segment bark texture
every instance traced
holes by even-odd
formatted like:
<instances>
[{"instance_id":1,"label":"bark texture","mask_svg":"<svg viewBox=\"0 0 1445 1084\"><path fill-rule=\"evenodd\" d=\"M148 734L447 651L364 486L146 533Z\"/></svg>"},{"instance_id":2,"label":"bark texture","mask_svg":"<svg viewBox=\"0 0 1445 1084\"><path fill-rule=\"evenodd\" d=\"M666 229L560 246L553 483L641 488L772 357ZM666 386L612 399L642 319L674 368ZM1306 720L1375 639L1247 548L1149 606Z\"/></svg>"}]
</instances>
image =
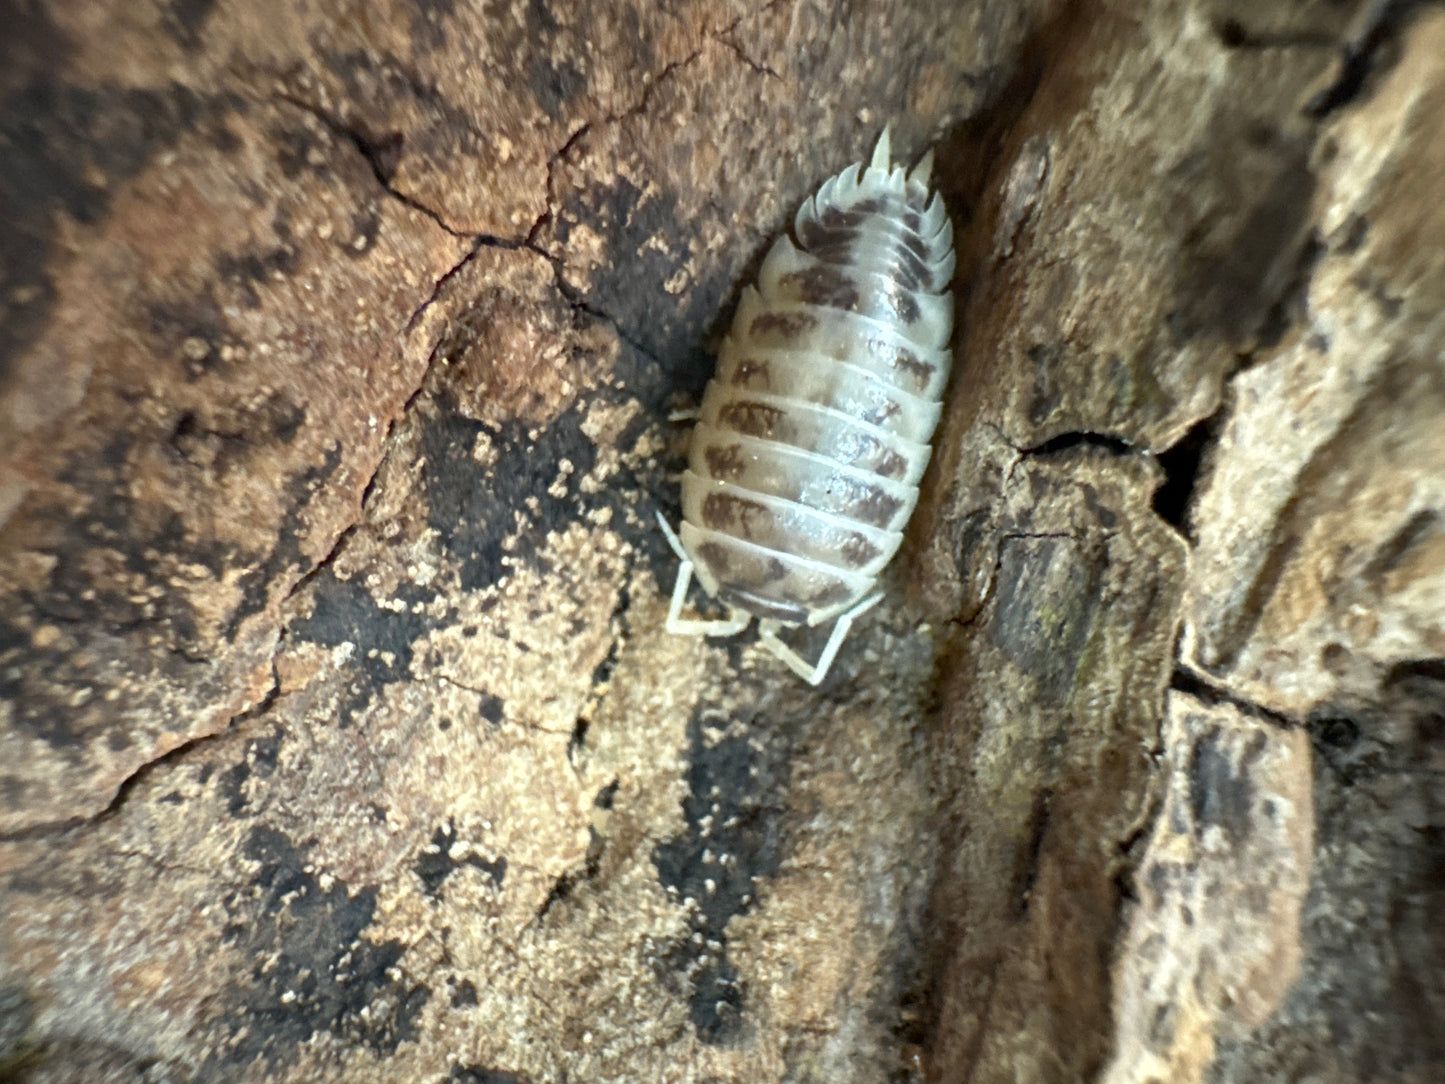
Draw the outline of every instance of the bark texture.
<instances>
[{"instance_id":1,"label":"bark texture","mask_svg":"<svg viewBox=\"0 0 1445 1084\"><path fill-rule=\"evenodd\" d=\"M0 1048L0 1081L595 1081L1422 1082L1445 1078L1445 808L1445 12L1437 4L1172 0L670 3L438 0L89 3L5 4L0 66ZM668 412L696 400L736 295L812 188L865 151L891 120L896 148L938 148L937 174L959 233L957 365L921 506L882 605L857 627L825 686L808 690L752 643L674 639L662 630L675 565L653 516L674 518L685 431Z\"/></svg>"}]
</instances>

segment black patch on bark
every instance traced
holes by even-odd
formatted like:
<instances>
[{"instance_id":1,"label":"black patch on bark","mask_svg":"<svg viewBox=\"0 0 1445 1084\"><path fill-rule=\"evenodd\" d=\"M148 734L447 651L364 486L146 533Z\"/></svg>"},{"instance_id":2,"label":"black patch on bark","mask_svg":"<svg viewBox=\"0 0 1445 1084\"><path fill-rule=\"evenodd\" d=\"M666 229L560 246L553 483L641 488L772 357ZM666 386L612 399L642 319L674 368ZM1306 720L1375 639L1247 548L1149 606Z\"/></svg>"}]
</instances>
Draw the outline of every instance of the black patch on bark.
<instances>
[{"instance_id":1,"label":"black patch on bark","mask_svg":"<svg viewBox=\"0 0 1445 1084\"><path fill-rule=\"evenodd\" d=\"M1391 573L1416 552L1419 546L1442 532L1445 527L1439 514L1434 509L1424 508L1418 511L1390 538L1379 547L1362 573L1361 578L1367 581L1377 581Z\"/></svg>"},{"instance_id":2,"label":"black patch on bark","mask_svg":"<svg viewBox=\"0 0 1445 1084\"><path fill-rule=\"evenodd\" d=\"M75 667L67 652L34 646L28 631L0 617L0 699L12 705L12 723L16 731L44 741L53 749L60 750L81 742L81 719L69 702L69 693L89 682L86 674Z\"/></svg>"},{"instance_id":3,"label":"black patch on bark","mask_svg":"<svg viewBox=\"0 0 1445 1084\"><path fill-rule=\"evenodd\" d=\"M282 735L281 729L277 728L267 735L248 741L241 759L218 777L217 784L221 794L226 799L228 813L233 817L239 816L249 802L245 793L245 783L254 775L268 777L273 774L277 764Z\"/></svg>"},{"instance_id":4,"label":"black patch on bark","mask_svg":"<svg viewBox=\"0 0 1445 1084\"><path fill-rule=\"evenodd\" d=\"M1029 819L1029 840L1027 848L1019 854L1011 896L1015 921L1022 920L1029 909L1032 891L1038 877L1040 857L1051 819L1053 791L1047 788L1035 792Z\"/></svg>"},{"instance_id":5,"label":"black patch on bark","mask_svg":"<svg viewBox=\"0 0 1445 1084\"><path fill-rule=\"evenodd\" d=\"M335 242L352 258L360 258L370 252L375 245L381 225L380 215L372 208L352 214L350 235Z\"/></svg>"},{"instance_id":6,"label":"black patch on bark","mask_svg":"<svg viewBox=\"0 0 1445 1084\"><path fill-rule=\"evenodd\" d=\"M315 133L303 126L284 126L271 131L271 143L276 146L276 158L286 179L293 180L305 173L325 174L329 165L329 155L318 155L313 159L311 151L319 146L320 142Z\"/></svg>"},{"instance_id":7,"label":"black patch on bark","mask_svg":"<svg viewBox=\"0 0 1445 1084\"><path fill-rule=\"evenodd\" d=\"M452 845L456 840L455 822L449 818L446 824L436 829L428 847L419 856L413 866L414 871L423 885L425 892L434 899L439 898L443 882L460 865L471 865L488 875L497 889L502 887L508 863L504 855L491 862L472 852L460 860L453 859L450 852Z\"/></svg>"},{"instance_id":8,"label":"black patch on bark","mask_svg":"<svg viewBox=\"0 0 1445 1084\"><path fill-rule=\"evenodd\" d=\"M1200 828L1216 825L1238 843L1250 833L1251 816L1256 790L1248 771L1263 753L1266 740L1263 734L1255 733L1247 738L1235 758L1233 746L1220 732L1212 730L1200 735L1191 753L1188 768L1190 806L1196 825Z\"/></svg>"},{"instance_id":9,"label":"black patch on bark","mask_svg":"<svg viewBox=\"0 0 1445 1084\"><path fill-rule=\"evenodd\" d=\"M528 1084L525 1079L515 1074L478 1066L463 1067L455 1066L447 1080L453 1084Z\"/></svg>"},{"instance_id":10,"label":"black patch on bark","mask_svg":"<svg viewBox=\"0 0 1445 1084\"><path fill-rule=\"evenodd\" d=\"M1431 701L1445 710L1445 658L1423 658L1402 661L1391 666L1382 683L1383 688L1392 692L1402 692L1415 695L1419 699Z\"/></svg>"},{"instance_id":11,"label":"black patch on bark","mask_svg":"<svg viewBox=\"0 0 1445 1084\"><path fill-rule=\"evenodd\" d=\"M1026 356L1033 366L1033 377L1032 394L1028 408L1030 421L1036 424L1044 422L1062 403L1063 393L1059 385L1057 372L1066 357L1063 345L1055 342L1046 344L1034 344L1027 349Z\"/></svg>"},{"instance_id":12,"label":"black patch on bark","mask_svg":"<svg viewBox=\"0 0 1445 1084\"><path fill-rule=\"evenodd\" d=\"M435 620L426 614L413 614L409 606L399 611L381 607L360 579L340 580L328 569L316 577L313 587L313 607L310 615L293 623L287 635L330 647L350 642L355 646L347 665L364 678L364 683L351 685L343 694L338 714L340 725L347 726L387 684L408 679L414 642L432 628Z\"/></svg>"},{"instance_id":13,"label":"black patch on bark","mask_svg":"<svg viewBox=\"0 0 1445 1084\"><path fill-rule=\"evenodd\" d=\"M1398 1079L1429 1079L1445 1056L1445 1038L1440 1028L1445 943L1440 922L1441 885L1445 883L1445 829L1440 810L1438 758L1445 739L1445 661L1425 659L1404 665L1415 674L1384 682L1370 700L1322 705L1306 722L1316 756L1313 783L1316 855L1300 929L1304 949L1299 974L1277 1014L1254 1035L1220 1041L1217 1080L1263 1080L1305 1076L1319 1060L1318 1034L1330 1035L1329 1056L1341 1079L1375 1080L1385 1059Z\"/></svg>"},{"instance_id":14,"label":"black patch on bark","mask_svg":"<svg viewBox=\"0 0 1445 1084\"><path fill-rule=\"evenodd\" d=\"M738 973L728 958L724 931L729 919L752 908L756 881L776 874L781 854L782 793L790 771L787 746L771 735L728 735L709 745L707 730L724 722L697 711L689 722L688 794L683 803L687 829L680 835L657 846L652 856L661 884L679 899L696 901L689 913L691 931L702 935L700 943L689 936L673 947L667 963L689 993L691 1019L701 1040L711 1044L729 1043L739 1035L745 994Z\"/></svg>"},{"instance_id":15,"label":"black patch on bark","mask_svg":"<svg viewBox=\"0 0 1445 1084\"><path fill-rule=\"evenodd\" d=\"M41 74L0 98L0 172L0 265L6 273L4 296L0 301L0 380L16 359L44 329L56 295L47 275L60 216L88 225L98 223L108 211L112 197L156 156L189 131L199 131L215 143L229 113L245 111L245 102L235 94L204 95L179 83L157 90L102 85L93 87L51 82Z\"/></svg>"},{"instance_id":16,"label":"black patch on bark","mask_svg":"<svg viewBox=\"0 0 1445 1084\"><path fill-rule=\"evenodd\" d=\"M1107 531L1113 530L1117 526L1118 520L1118 514L1112 509L1106 506L1100 498L1097 489L1091 484L1085 483L1080 485L1080 491L1087 509L1099 525Z\"/></svg>"},{"instance_id":17,"label":"black patch on bark","mask_svg":"<svg viewBox=\"0 0 1445 1084\"><path fill-rule=\"evenodd\" d=\"M291 443L306 419L306 411L303 407L283 398L275 401L270 420L270 433L279 442L285 444Z\"/></svg>"},{"instance_id":18,"label":"black patch on bark","mask_svg":"<svg viewBox=\"0 0 1445 1084\"><path fill-rule=\"evenodd\" d=\"M93 697L80 706L72 697L105 684L96 671L120 655L137 680L166 680L195 688L200 678L192 667L205 661L214 646L187 594L171 581L175 566L198 564L217 578L249 559L228 543L192 538L181 516L170 508L131 497L131 462L138 448L157 435L132 430L89 452L79 454L56 475L83 503L62 509L40 506L33 515L58 541L51 552L55 564L42 586L10 596L2 652L14 662L0 675L0 690L15 706L13 720L18 727L60 749L108 727L124 706ZM51 624L74 642L62 651L32 640L32 631ZM114 730L107 736L114 749L128 744L123 731ZM185 720L165 714L179 726Z\"/></svg>"},{"instance_id":19,"label":"black patch on bark","mask_svg":"<svg viewBox=\"0 0 1445 1084\"><path fill-rule=\"evenodd\" d=\"M1067 695L1093 627L1098 605L1098 569L1073 539L1017 537L1005 539L996 580L999 592L991 629L992 642L1011 657L1012 661L1039 681L1040 695L1047 700L1060 700Z\"/></svg>"},{"instance_id":20,"label":"black patch on bark","mask_svg":"<svg viewBox=\"0 0 1445 1084\"><path fill-rule=\"evenodd\" d=\"M409 24L410 31L409 40L418 54L424 54L442 49L447 43L445 24L455 9L455 0L411 0Z\"/></svg>"},{"instance_id":21,"label":"black patch on bark","mask_svg":"<svg viewBox=\"0 0 1445 1084\"><path fill-rule=\"evenodd\" d=\"M480 591L499 582L507 573L504 555L515 565L535 565L537 549L550 531L560 531L597 508L611 508L613 525L662 578L675 573L675 559L647 509L662 484L661 471L641 474L622 464L597 493L570 484L560 497L547 493L564 458L573 464L573 478L583 478L595 465L597 447L580 427L587 407L607 399L605 394L567 412L533 437L524 421L495 428L461 414L444 395L437 400L438 411L424 421L421 442L426 465L421 469L426 492L428 523L449 540L449 551L460 563L460 587ZM485 468L472 457L477 437L485 433L497 457ZM617 439L617 447L628 447L651 417L641 411L631 427ZM637 355L624 344L618 369L632 369ZM501 543L511 535L518 536L511 550L503 550ZM621 377L630 396L634 386ZM628 523L640 514L641 524ZM531 496L535 510L526 505Z\"/></svg>"},{"instance_id":22,"label":"black patch on bark","mask_svg":"<svg viewBox=\"0 0 1445 1084\"><path fill-rule=\"evenodd\" d=\"M367 888L353 894L338 880L325 890L306 868L306 857L286 835L272 828L255 827L242 848L245 857L261 867L247 887L233 892L224 903L231 917L223 936L249 963L248 977L235 985L231 1014L221 1022L235 1038L214 1056L210 1074L227 1076L226 1067L262 1062L273 1068L293 1064L303 1044L325 1030L346 1042L367 1044L379 1057L393 1054L401 1042L416 1039L416 1020L431 991L420 985L410 985L390 975L405 951L398 940L374 942L360 936L373 919L377 889Z\"/></svg>"},{"instance_id":23,"label":"black patch on bark","mask_svg":"<svg viewBox=\"0 0 1445 1084\"><path fill-rule=\"evenodd\" d=\"M466 979L455 983L451 996L450 1001L453 1008L463 1008L478 1005L478 992L474 983Z\"/></svg>"},{"instance_id":24,"label":"black patch on bark","mask_svg":"<svg viewBox=\"0 0 1445 1084\"><path fill-rule=\"evenodd\" d=\"M302 517L313 495L324 487L341 463L341 449L338 443L327 450L322 463L297 473L284 486L291 511L281 523L276 542L268 556L249 570L241 579L242 591L241 600L230 622L228 638L233 638L242 620L263 609L267 603L271 584L288 572L299 573L309 572L315 563L301 551Z\"/></svg>"},{"instance_id":25,"label":"black patch on bark","mask_svg":"<svg viewBox=\"0 0 1445 1084\"><path fill-rule=\"evenodd\" d=\"M596 447L580 427L581 415L570 411L532 440L523 422L496 430L456 412L448 402L442 400L440 413L428 419L421 439L426 462L423 471L430 524L450 540L450 551L461 563L461 587L480 591L500 581L507 571L502 557L529 564L536 544L549 529L561 529L576 518L587 498L571 488L560 499L546 493L564 458L574 464L576 478L586 474L595 463ZM524 541L509 552L502 549L503 540L518 530L517 512L532 518L524 503L530 495L541 502L531 530L524 531ZM494 465L484 469L473 457L474 445L484 433L498 452Z\"/></svg>"},{"instance_id":26,"label":"black patch on bark","mask_svg":"<svg viewBox=\"0 0 1445 1084\"><path fill-rule=\"evenodd\" d=\"M589 186L559 211L555 227L557 244L565 247L573 227L583 224L608 240L608 250L579 300L613 320L626 338L636 343L658 364L639 374L643 381L635 390L645 401L681 391L697 399L713 371L713 362L703 348L708 327L716 320L731 286L724 260L707 261L712 269L706 279L695 280L678 296L656 288L639 289L639 283L665 283L689 257L687 242L694 228L668 194L644 193L624 178L609 187ZM653 238L661 239L662 244L646 243Z\"/></svg>"},{"instance_id":27,"label":"black patch on bark","mask_svg":"<svg viewBox=\"0 0 1445 1084\"><path fill-rule=\"evenodd\" d=\"M375 177L386 187L390 187L399 165L406 143L404 132L393 130L377 135L370 135L354 130L349 133L353 141L369 164ZM374 228L368 239L367 247L375 240Z\"/></svg>"},{"instance_id":28,"label":"black patch on bark","mask_svg":"<svg viewBox=\"0 0 1445 1084\"><path fill-rule=\"evenodd\" d=\"M216 0L174 0L165 7L161 20L161 28L188 52L193 52L201 46L201 34L205 23L214 8Z\"/></svg>"},{"instance_id":29,"label":"black patch on bark","mask_svg":"<svg viewBox=\"0 0 1445 1084\"><path fill-rule=\"evenodd\" d=\"M584 92L587 86L586 74L567 61L556 58L567 55L566 42L559 40L560 26L549 8L548 0L527 0L525 15L529 56L525 68L528 85L541 108L554 120L561 116L565 107Z\"/></svg>"},{"instance_id":30,"label":"black patch on bark","mask_svg":"<svg viewBox=\"0 0 1445 1084\"><path fill-rule=\"evenodd\" d=\"M20 1082L22 1071L28 1066L32 1066L38 1058L37 1036L32 1032L36 1008L26 993L24 984L18 976L0 985L0 1080Z\"/></svg>"},{"instance_id":31,"label":"black patch on bark","mask_svg":"<svg viewBox=\"0 0 1445 1084\"><path fill-rule=\"evenodd\" d=\"M1307 266L1310 252L1309 219L1316 179L1310 167L1307 148L1287 143L1269 131L1257 136L1262 148L1272 144L1276 160L1272 177L1265 183L1252 182L1242 167L1224 166L1224 176L1210 176L1207 166L1191 161L1180 170L1179 185L1203 185L1225 191L1245 183L1259 192L1228 237L1208 243L1202 240L1184 252L1174 292L1175 304L1165 320L1173 342L1180 344L1199 338L1217 338L1240 345L1278 337L1287 318L1288 296L1297 291L1301 266ZM1196 224L1190 233L1204 237L1212 224L1207 219ZM1239 168L1237 178L1228 170Z\"/></svg>"},{"instance_id":32,"label":"black patch on bark","mask_svg":"<svg viewBox=\"0 0 1445 1084\"><path fill-rule=\"evenodd\" d=\"M501 699L491 694L481 694L478 707L479 715L492 726L498 726L503 722L505 705Z\"/></svg>"},{"instance_id":33,"label":"black patch on bark","mask_svg":"<svg viewBox=\"0 0 1445 1084\"><path fill-rule=\"evenodd\" d=\"M38 76L61 70L74 54L75 49L71 40L54 22L47 7L18 0L0 0L0 24L6 31L0 38L0 71L6 72L14 85L19 85Z\"/></svg>"},{"instance_id":34,"label":"black patch on bark","mask_svg":"<svg viewBox=\"0 0 1445 1084\"><path fill-rule=\"evenodd\" d=\"M981 510L972 510L954 523L950 549L954 564L961 580L968 583L975 560L979 557L980 546L990 537L989 527L992 521L988 512Z\"/></svg>"},{"instance_id":35,"label":"black patch on bark","mask_svg":"<svg viewBox=\"0 0 1445 1084\"><path fill-rule=\"evenodd\" d=\"M156 565L162 555L200 564L219 577L238 556L224 543L188 540L182 519L170 509L139 502L130 496L131 456L143 442L134 433L124 433L89 455L78 456L58 473L59 480L85 495L87 503L79 517L69 520L53 553L56 563L44 590L32 599L37 610L53 620L96 627L117 635L142 626L163 633L168 648L193 658L204 656L194 612L183 596L169 585ZM149 587L164 588L159 599L118 585L113 576L92 570L100 553L116 559L120 570Z\"/></svg>"},{"instance_id":36,"label":"black patch on bark","mask_svg":"<svg viewBox=\"0 0 1445 1084\"><path fill-rule=\"evenodd\" d=\"M564 61L559 63L548 60L537 60L528 66L528 84L539 104L549 117L556 119L562 115L564 107L578 97L586 90L588 83L586 75L579 69Z\"/></svg>"},{"instance_id":37,"label":"black patch on bark","mask_svg":"<svg viewBox=\"0 0 1445 1084\"><path fill-rule=\"evenodd\" d=\"M537 548L551 531L560 531L598 508L613 511L612 527L633 546L638 556L661 579L675 575L675 558L652 516L659 493L676 494L675 486L663 487L663 464L620 465L597 492L587 492L579 485L568 485L560 497L547 492L565 458L573 465L572 479L580 479L595 467L597 447L581 428L586 411L596 404L629 400L640 394L648 410L641 411L615 440L615 447L630 448L675 388L659 377L658 365L623 339L613 375L619 390L604 389L565 413L540 432L521 421L496 427L464 415L446 393L435 398L433 409L418 414L424 463L419 469L426 496L428 523L448 540L449 553L459 562L458 583L465 590L485 590L505 577L509 565L535 565ZM478 438L484 434L495 455L485 467L472 456ZM502 542L515 534L513 549L503 551Z\"/></svg>"},{"instance_id":38,"label":"black patch on bark","mask_svg":"<svg viewBox=\"0 0 1445 1084\"><path fill-rule=\"evenodd\" d=\"M1354 720L1343 716L1328 715L1323 717L1309 720L1308 731L1315 746L1334 750L1347 751L1353 747L1360 737L1360 728Z\"/></svg>"},{"instance_id":39,"label":"black patch on bark","mask_svg":"<svg viewBox=\"0 0 1445 1084\"><path fill-rule=\"evenodd\" d=\"M262 304L256 286L270 281L277 276L283 276L294 272L297 266L297 252L290 244L284 243L274 246L223 254L218 258L216 266L219 277L234 288L248 309L257 309Z\"/></svg>"},{"instance_id":40,"label":"black patch on bark","mask_svg":"<svg viewBox=\"0 0 1445 1084\"><path fill-rule=\"evenodd\" d=\"M193 380L220 367L222 347L240 341L225 316L222 306L210 289L205 289L184 300L153 301L148 310L148 325L159 355L170 359L182 368L187 378ZM188 343L203 342L207 349L201 357L187 356Z\"/></svg>"}]
</instances>

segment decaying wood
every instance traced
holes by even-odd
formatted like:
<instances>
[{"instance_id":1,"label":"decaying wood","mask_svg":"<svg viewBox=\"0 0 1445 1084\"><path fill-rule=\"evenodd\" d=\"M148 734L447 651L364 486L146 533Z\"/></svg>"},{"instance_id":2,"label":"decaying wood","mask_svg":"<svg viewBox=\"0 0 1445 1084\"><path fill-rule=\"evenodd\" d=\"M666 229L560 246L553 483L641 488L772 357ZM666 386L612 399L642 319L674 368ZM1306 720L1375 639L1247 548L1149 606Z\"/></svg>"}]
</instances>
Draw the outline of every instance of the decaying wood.
<instances>
[{"instance_id":1,"label":"decaying wood","mask_svg":"<svg viewBox=\"0 0 1445 1084\"><path fill-rule=\"evenodd\" d=\"M0 1075L35 1081L1081 1081L1437 1080L1445 1075L1440 782L1445 663L1445 15L1435 5L1306 3L680 3L157 3L115 7L65 0L8 13L0 94ZM857 630L822 690L809 690L748 642L697 642L662 632L673 565L653 513L674 510L684 433L667 415L698 395L736 293L816 182L864 153L887 121L905 152L933 145L960 242L958 363L922 504L881 606Z\"/></svg>"}]
</instances>

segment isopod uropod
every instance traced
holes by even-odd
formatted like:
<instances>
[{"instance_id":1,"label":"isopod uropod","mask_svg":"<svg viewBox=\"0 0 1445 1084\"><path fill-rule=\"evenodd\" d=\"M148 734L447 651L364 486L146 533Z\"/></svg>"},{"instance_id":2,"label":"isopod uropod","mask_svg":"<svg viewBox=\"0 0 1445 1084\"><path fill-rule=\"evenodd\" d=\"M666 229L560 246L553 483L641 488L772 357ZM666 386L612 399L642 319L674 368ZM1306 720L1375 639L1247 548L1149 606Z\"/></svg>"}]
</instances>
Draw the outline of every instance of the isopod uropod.
<instances>
[{"instance_id":1,"label":"isopod uropod","mask_svg":"<svg viewBox=\"0 0 1445 1084\"><path fill-rule=\"evenodd\" d=\"M930 193L931 150L910 173L892 164L889 132L885 127L868 165L855 164L823 183L797 212L794 243L785 233L762 263L756 288L746 288L702 401L683 480L680 537L661 521L681 564L669 607L668 632L720 636L739 634L756 616L761 644L814 686L824 678L854 619L877 603L876 578L898 549L917 498L950 365L952 229L939 195ZM809 664L777 637L779 629L829 622L836 622L817 664ZM682 619L681 610L694 572L706 593L729 606L722 620Z\"/></svg>"}]
</instances>

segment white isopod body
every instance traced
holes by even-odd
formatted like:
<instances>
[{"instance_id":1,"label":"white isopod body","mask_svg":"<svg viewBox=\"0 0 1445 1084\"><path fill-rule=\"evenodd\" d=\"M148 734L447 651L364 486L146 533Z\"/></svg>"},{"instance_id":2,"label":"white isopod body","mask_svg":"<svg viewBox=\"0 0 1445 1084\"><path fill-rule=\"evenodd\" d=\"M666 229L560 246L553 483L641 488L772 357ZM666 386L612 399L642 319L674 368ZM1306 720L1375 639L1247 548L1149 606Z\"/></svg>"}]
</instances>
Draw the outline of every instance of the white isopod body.
<instances>
[{"instance_id":1,"label":"white isopod body","mask_svg":"<svg viewBox=\"0 0 1445 1084\"><path fill-rule=\"evenodd\" d=\"M798 210L792 239L779 237L762 264L756 288L746 288L703 399L682 484L683 522L678 536L662 525L682 562L668 613L670 633L733 636L758 617L761 644L814 686L824 678L854 619L879 601L875 579L896 552L917 498L949 369L952 298L947 289L955 266L951 226L939 195L929 193L931 151L910 174L892 164L887 128L866 167L857 163L829 180ZM837 621L817 664L808 664L777 637L778 629ZM707 594L729 605L728 618L712 621L682 619L681 608L694 572Z\"/></svg>"}]
</instances>

